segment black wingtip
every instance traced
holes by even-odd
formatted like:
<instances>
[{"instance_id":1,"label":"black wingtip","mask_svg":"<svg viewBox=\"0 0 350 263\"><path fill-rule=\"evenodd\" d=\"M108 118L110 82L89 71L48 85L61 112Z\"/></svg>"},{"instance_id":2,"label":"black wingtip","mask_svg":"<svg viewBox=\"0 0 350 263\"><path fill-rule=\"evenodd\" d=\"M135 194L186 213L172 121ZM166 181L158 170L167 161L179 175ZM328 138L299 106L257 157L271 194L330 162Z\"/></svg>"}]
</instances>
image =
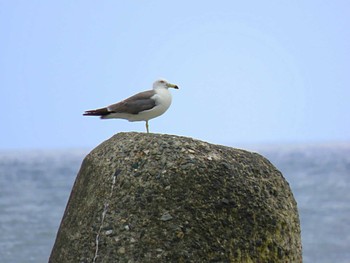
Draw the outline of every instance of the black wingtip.
<instances>
[{"instance_id":1,"label":"black wingtip","mask_svg":"<svg viewBox=\"0 0 350 263\"><path fill-rule=\"evenodd\" d=\"M91 110L85 111L83 114L83 116L102 116L106 115L110 113L107 108L102 108L104 109Z\"/></svg>"}]
</instances>

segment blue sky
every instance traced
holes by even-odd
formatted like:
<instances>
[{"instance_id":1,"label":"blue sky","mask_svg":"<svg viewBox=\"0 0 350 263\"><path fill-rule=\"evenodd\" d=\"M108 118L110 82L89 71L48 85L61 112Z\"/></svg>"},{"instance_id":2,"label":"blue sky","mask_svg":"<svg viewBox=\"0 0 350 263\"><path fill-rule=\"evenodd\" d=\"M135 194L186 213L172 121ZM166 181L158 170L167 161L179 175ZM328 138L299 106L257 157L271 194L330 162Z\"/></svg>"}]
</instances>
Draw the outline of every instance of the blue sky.
<instances>
[{"instance_id":1,"label":"blue sky","mask_svg":"<svg viewBox=\"0 0 350 263\"><path fill-rule=\"evenodd\" d=\"M83 111L115 103L137 92L151 88L153 81L162 77L179 86L180 90L172 90L173 104L163 116L150 121L151 132L181 135L226 145L267 143L302 143L350 141L350 47L350 5L348 1L107 1L0 1L0 96L1 110L0 149L12 149L94 147L117 132L128 131L145 132L144 122L131 123L124 120L103 120L82 116Z\"/></svg>"}]
</instances>

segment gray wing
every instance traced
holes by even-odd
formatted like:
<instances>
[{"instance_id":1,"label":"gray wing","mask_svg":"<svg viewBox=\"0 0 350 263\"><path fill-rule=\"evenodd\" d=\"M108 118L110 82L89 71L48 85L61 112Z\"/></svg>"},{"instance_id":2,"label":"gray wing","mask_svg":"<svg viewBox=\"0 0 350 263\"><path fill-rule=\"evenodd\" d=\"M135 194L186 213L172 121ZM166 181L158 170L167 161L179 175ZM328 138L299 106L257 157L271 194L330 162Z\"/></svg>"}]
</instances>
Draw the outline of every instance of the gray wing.
<instances>
[{"instance_id":1,"label":"gray wing","mask_svg":"<svg viewBox=\"0 0 350 263\"><path fill-rule=\"evenodd\" d=\"M126 99L118 103L111 105L107 107L109 113L122 113L137 114L142 111L149 110L156 106L156 104L155 100L150 98L155 94L154 90L148 90L150 91L145 91L137 94Z\"/></svg>"}]
</instances>

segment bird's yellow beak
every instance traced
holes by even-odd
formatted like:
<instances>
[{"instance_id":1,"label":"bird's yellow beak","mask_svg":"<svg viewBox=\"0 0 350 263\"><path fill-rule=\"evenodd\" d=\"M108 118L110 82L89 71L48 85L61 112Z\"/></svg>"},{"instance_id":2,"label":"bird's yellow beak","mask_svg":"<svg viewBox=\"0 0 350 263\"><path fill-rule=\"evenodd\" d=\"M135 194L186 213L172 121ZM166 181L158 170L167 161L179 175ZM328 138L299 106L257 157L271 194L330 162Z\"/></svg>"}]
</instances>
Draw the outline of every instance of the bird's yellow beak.
<instances>
[{"instance_id":1,"label":"bird's yellow beak","mask_svg":"<svg viewBox=\"0 0 350 263\"><path fill-rule=\"evenodd\" d=\"M177 85L169 83L168 82L167 87L170 88L179 89Z\"/></svg>"}]
</instances>

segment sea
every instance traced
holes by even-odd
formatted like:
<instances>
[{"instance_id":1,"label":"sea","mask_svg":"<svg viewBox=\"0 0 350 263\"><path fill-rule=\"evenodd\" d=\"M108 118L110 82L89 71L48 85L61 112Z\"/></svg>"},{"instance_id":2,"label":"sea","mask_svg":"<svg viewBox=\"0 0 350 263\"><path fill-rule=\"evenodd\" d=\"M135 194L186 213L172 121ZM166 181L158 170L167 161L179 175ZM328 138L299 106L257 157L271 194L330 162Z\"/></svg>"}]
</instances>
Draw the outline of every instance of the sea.
<instances>
[{"instance_id":1,"label":"sea","mask_svg":"<svg viewBox=\"0 0 350 263\"><path fill-rule=\"evenodd\" d=\"M0 151L0 262L12 263L47 262L56 237L57 231L75 179L83 159L88 152L87 149L50 150ZM250 146L245 149L260 153L271 161L283 174L290 185L297 202L300 216L303 251L303 263L327 263L331 262L344 263L350 263L350 143L337 143L335 144L288 145L280 145Z\"/></svg>"}]
</instances>

